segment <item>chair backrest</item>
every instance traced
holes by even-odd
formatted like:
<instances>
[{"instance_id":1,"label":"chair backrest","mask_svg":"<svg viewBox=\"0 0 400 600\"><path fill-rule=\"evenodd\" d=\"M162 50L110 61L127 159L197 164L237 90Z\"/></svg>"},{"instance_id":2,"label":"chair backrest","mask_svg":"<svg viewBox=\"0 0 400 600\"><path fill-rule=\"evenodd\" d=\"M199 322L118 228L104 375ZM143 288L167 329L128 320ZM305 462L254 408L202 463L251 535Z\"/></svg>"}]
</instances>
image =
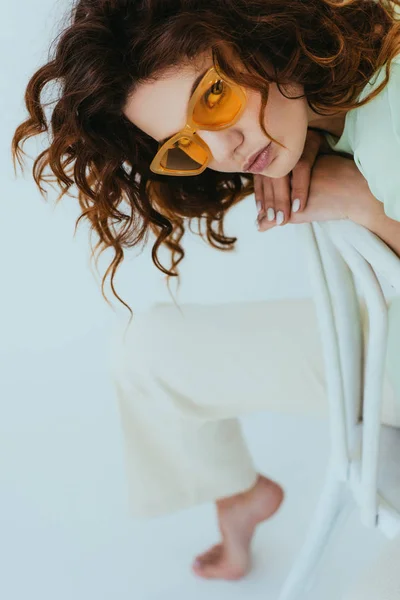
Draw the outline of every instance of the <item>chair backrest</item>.
<instances>
[{"instance_id":1,"label":"chair backrest","mask_svg":"<svg viewBox=\"0 0 400 600\"><path fill-rule=\"evenodd\" d=\"M360 451L359 494L357 500L360 505L363 523L372 526L376 524L378 511L377 502L377 485L383 384L387 339L387 303L377 275L382 275L400 294L400 259L376 236L369 231L349 221L304 224L301 234L308 252L310 271L319 322L325 362L330 411L332 459L340 477L344 480L349 478L348 468ZM359 302L355 281L364 298L369 322L369 334L365 355ZM362 427L359 426L360 407L362 407Z\"/></svg>"}]
</instances>

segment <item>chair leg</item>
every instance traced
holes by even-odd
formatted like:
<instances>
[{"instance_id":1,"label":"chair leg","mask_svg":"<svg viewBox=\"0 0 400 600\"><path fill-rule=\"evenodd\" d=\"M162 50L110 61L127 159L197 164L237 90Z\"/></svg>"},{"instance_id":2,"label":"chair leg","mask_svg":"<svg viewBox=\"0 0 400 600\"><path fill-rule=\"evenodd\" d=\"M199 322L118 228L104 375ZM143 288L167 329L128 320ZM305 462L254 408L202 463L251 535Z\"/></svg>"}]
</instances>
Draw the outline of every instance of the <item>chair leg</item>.
<instances>
[{"instance_id":1,"label":"chair leg","mask_svg":"<svg viewBox=\"0 0 400 600\"><path fill-rule=\"evenodd\" d=\"M345 484L339 480L334 470L330 469L323 488L312 523L306 535L306 539L283 587L279 596L279 600L296 600L305 589L311 587L311 576L313 575L331 536L336 527L338 518L344 507L343 495Z\"/></svg>"}]
</instances>

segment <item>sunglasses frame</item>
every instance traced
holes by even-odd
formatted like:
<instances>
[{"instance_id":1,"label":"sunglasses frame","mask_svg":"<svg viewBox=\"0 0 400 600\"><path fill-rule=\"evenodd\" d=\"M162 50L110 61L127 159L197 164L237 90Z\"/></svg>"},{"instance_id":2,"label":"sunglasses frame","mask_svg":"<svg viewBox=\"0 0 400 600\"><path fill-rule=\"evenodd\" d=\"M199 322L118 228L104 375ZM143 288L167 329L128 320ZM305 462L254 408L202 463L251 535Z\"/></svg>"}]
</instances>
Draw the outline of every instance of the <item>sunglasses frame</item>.
<instances>
[{"instance_id":1,"label":"sunglasses frame","mask_svg":"<svg viewBox=\"0 0 400 600\"><path fill-rule=\"evenodd\" d=\"M228 128L238 121L245 107L247 98L246 92L244 88L223 75L213 66L207 71L190 98L187 111L187 121L184 128L163 143L160 143L159 148L150 166L150 170L157 174L163 174L175 176L187 176L200 174L206 169L212 157L211 151L207 144L196 134L196 130L220 130ZM241 101L241 106L236 116L229 123L217 126L200 127L193 121L193 111L197 102L205 92L209 89L211 85L217 82L218 80L222 80L229 85ZM161 165L161 161L166 151L174 146L175 143L182 137L190 139L204 149L207 154L207 158L205 164L194 170L186 171L171 169L166 169Z\"/></svg>"}]
</instances>

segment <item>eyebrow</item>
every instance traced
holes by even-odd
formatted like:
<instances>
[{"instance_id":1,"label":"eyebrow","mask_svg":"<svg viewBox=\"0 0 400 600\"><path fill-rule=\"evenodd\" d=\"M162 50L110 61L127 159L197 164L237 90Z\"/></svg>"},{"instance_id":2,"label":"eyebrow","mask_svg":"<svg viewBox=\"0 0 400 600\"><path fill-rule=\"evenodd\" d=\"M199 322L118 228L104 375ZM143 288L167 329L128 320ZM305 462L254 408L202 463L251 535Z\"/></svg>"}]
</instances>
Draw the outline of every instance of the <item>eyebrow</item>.
<instances>
[{"instance_id":1,"label":"eyebrow","mask_svg":"<svg viewBox=\"0 0 400 600\"><path fill-rule=\"evenodd\" d=\"M190 92L189 101L198 85L205 75L209 69L209 67L203 71L194 81L191 88ZM163 144L175 134L172 134L164 139L159 141L159 144Z\"/></svg>"}]
</instances>

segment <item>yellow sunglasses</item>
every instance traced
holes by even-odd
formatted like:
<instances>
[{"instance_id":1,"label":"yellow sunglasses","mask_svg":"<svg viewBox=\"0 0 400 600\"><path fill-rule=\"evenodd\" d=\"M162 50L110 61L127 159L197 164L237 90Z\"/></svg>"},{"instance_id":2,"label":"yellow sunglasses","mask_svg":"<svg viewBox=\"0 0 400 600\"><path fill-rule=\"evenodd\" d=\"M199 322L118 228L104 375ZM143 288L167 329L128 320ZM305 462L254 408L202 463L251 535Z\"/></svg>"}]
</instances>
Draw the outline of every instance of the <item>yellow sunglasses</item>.
<instances>
[{"instance_id":1,"label":"yellow sunglasses","mask_svg":"<svg viewBox=\"0 0 400 600\"><path fill-rule=\"evenodd\" d=\"M246 92L243 88L220 73L213 66L207 71L190 98L187 114L187 123L183 129L161 144L150 166L151 171L158 174L177 176L187 176L200 174L205 170L212 157L211 151L206 143L196 134L196 130L219 130L227 128L234 124L240 117L245 107L246 101Z\"/></svg>"}]
</instances>

